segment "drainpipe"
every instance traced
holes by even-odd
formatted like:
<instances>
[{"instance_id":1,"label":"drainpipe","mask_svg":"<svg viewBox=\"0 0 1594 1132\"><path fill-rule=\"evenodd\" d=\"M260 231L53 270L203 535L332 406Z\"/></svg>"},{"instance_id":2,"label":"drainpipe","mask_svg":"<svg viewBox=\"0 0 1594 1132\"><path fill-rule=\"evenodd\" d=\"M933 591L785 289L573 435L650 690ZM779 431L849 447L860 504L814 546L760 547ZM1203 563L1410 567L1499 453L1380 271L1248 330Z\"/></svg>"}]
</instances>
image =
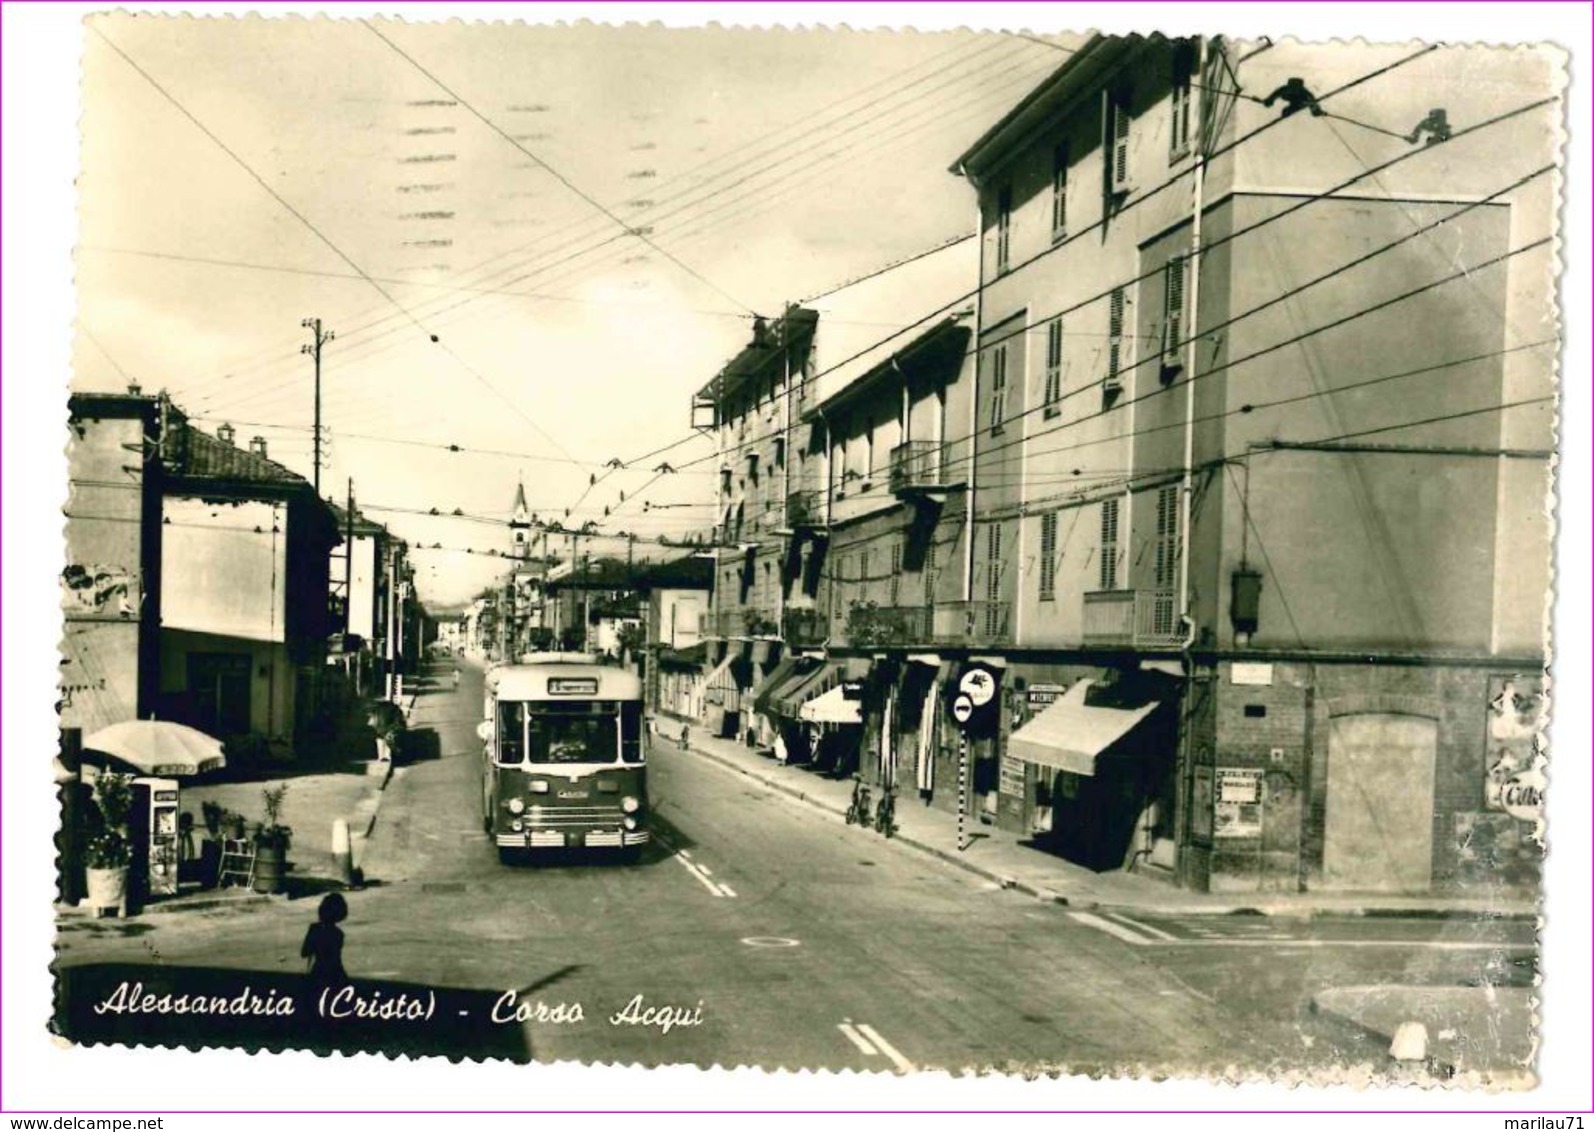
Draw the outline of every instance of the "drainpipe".
<instances>
[{"instance_id":1,"label":"drainpipe","mask_svg":"<svg viewBox=\"0 0 1594 1132\"><path fill-rule=\"evenodd\" d=\"M968 471L966 488L965 545L962 599L965 605L973 600L974 538L974 520L976 499L978 434L978 410L982 345L984 258L983 214L979 202L980 186L964 164L959 164L958 171L976 191L976 229L978 248L978 261L973 334L975 358L970 394Z\"/></svg>"}]
</instances>

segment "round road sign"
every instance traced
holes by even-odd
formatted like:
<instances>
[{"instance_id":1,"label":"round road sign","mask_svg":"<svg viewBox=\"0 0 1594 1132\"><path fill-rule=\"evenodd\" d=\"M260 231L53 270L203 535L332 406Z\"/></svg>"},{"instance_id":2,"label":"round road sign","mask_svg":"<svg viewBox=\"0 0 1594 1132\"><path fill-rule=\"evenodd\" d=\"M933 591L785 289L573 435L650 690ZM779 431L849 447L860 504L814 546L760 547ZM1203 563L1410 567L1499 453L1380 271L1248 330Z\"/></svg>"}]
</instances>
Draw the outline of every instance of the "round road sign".
<instances>
[{"instance_id":1,"label":"round road sign","mask_svg":"<svg viewBox=\"0 0 1594 1132\"><path fill-rule=\"evenodd\" d=\"M959 683L959 691L969 698L973 706L982 707L991 701L995 693L995 681L990 672L983 669L972 669L964 674Z\"/></svg>"},{"instance_id":2,"label":"round road sign","mask_svg":"<svg viewBox=\"0 0 1594 1132\"><path fill-rule=\"evenodd\" d=\"M960 694L955 700L952 706L952 713L955 719L961 724L967 723L973 713L974 705L968 694Z\"/></svg>"}]
</instances>

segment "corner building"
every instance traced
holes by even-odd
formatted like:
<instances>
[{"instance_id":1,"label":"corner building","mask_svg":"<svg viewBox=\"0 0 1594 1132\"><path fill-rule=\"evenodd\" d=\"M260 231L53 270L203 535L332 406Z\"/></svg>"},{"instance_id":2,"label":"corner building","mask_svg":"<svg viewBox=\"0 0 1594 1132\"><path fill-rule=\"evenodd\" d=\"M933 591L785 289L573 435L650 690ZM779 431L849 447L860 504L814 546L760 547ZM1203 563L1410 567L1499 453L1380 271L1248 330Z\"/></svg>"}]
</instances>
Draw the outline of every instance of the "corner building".
<instances>
[{"instance_id":1,"label":"corner building","mask_svg":"<svg viewBox=\"0 0 1594 1132\"><path fill-rule=\"evenodd\" d=\"M1201 889L1425 891L1459 885L1536 885L1536 735L1543 728L1544 617L1549 581L1548 495L1556 341L1553 310L1554 106L1508 115L1556 86L1544 60L1474 51L1094 37L983 135L952 166L977 194L982 243L965 503L972 518L966 596L982 604L977 643L1004 661L1002 733L976 779L982 815L1092 869L1133 868Z\"/></svg>"}]
</instances>

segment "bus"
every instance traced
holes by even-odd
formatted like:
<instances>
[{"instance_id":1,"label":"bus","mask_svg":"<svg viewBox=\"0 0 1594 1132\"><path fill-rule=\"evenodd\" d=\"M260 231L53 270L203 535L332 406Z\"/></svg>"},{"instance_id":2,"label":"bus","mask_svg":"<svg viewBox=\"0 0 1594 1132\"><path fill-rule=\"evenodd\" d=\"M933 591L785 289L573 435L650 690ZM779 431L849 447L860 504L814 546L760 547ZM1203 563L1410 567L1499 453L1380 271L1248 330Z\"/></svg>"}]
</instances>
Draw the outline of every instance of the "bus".
<instances>
[{"instance_id":1,"label":"bus","mask_svg":"<svg viewBox=\"0 0 1594 1132\"><path fill-rule=\"evenodd\" d=\"M546 653L520 664L496 666L487 672L483 723L478 731L484 742L482 786L483 823L505 863L521 860L530 850L615 849L632 858L649 840L641 679L628 671L598 664L591 655Z\"/></svg>"}]
</instances>

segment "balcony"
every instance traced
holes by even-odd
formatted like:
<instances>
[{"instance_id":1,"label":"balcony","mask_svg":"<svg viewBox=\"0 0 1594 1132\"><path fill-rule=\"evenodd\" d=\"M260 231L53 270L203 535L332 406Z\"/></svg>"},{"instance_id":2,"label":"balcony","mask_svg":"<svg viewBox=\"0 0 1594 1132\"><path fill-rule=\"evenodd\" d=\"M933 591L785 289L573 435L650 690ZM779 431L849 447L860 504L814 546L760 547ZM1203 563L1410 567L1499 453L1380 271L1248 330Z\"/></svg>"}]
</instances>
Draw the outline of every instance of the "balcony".
<instances>
[{"instance_id":1,"label":"balcony","mask_svg":"<svg viewBox=\"0 0 1594 1132\"><path fill-rule=\"evenodd\" d=\"M1140 648L1159 648L1177 646L1183 641L1175 591L1171 589L1142 590L1087 591L1084 596L1082 637L1086 645Z\"/></svg>"},{"instance_id":2,"label":"balcony","mask_svg":"<svg viewBox=\"0 0 1594 1132\"><path fill-rule=\"evenodd\" d=\"M892 493L898 495L929 494L943 493L961 486L946 475L942 459L943 445L932 441L908 441L893 448L891 453L889 486Z\"/></svg>"},{"instance_id":3,"label":"balcony","mask_svg":"<svg viewBox=\"0 0 1594 1132\"><path fill-rule=\"evenodd\" d=\"M784 519L782 529L791 531L814 530L823 529L824 521L821 493L814 489L804 489L791 491L786 497Z\"/></svg>"},{"instance_id":4,"label":"balcony","mask_svg":"<svg viewBox=\"0 0 1594 1132\"><path fill-rule=\"evenodd\" d=\"M933 607L932 643L947 646L965 645L976 647L1009 645L1013 643L1011 623L1011 607L1009 602L974 601L941 603Z\"/></svg>"},{"instance_id":5,"label":"balcony","mask_svg":"<svg viewBox=\"0 0 1594 1132\"><path fill-rule=\"evenodd\" d=\"M822 646L826 641L828 630L828 622L823 610L809 607L805 608L789 608L784 611L782 622L782 636L788 648L810 648Z\"/></svg>"},{"instance_id":6,"label":"balcony","mask_svg":"<svg viewBox=\"0 0 1594 1132\"><path fill-rule=\"evenodd\" d=\"M879 606L872 603L855 603L848 609L844 625L838 627L841 639L838 643L848 647L893 646L910 646L927 644L931 639L933 618L931 606Z\"/></svg>"}]
</instances>

